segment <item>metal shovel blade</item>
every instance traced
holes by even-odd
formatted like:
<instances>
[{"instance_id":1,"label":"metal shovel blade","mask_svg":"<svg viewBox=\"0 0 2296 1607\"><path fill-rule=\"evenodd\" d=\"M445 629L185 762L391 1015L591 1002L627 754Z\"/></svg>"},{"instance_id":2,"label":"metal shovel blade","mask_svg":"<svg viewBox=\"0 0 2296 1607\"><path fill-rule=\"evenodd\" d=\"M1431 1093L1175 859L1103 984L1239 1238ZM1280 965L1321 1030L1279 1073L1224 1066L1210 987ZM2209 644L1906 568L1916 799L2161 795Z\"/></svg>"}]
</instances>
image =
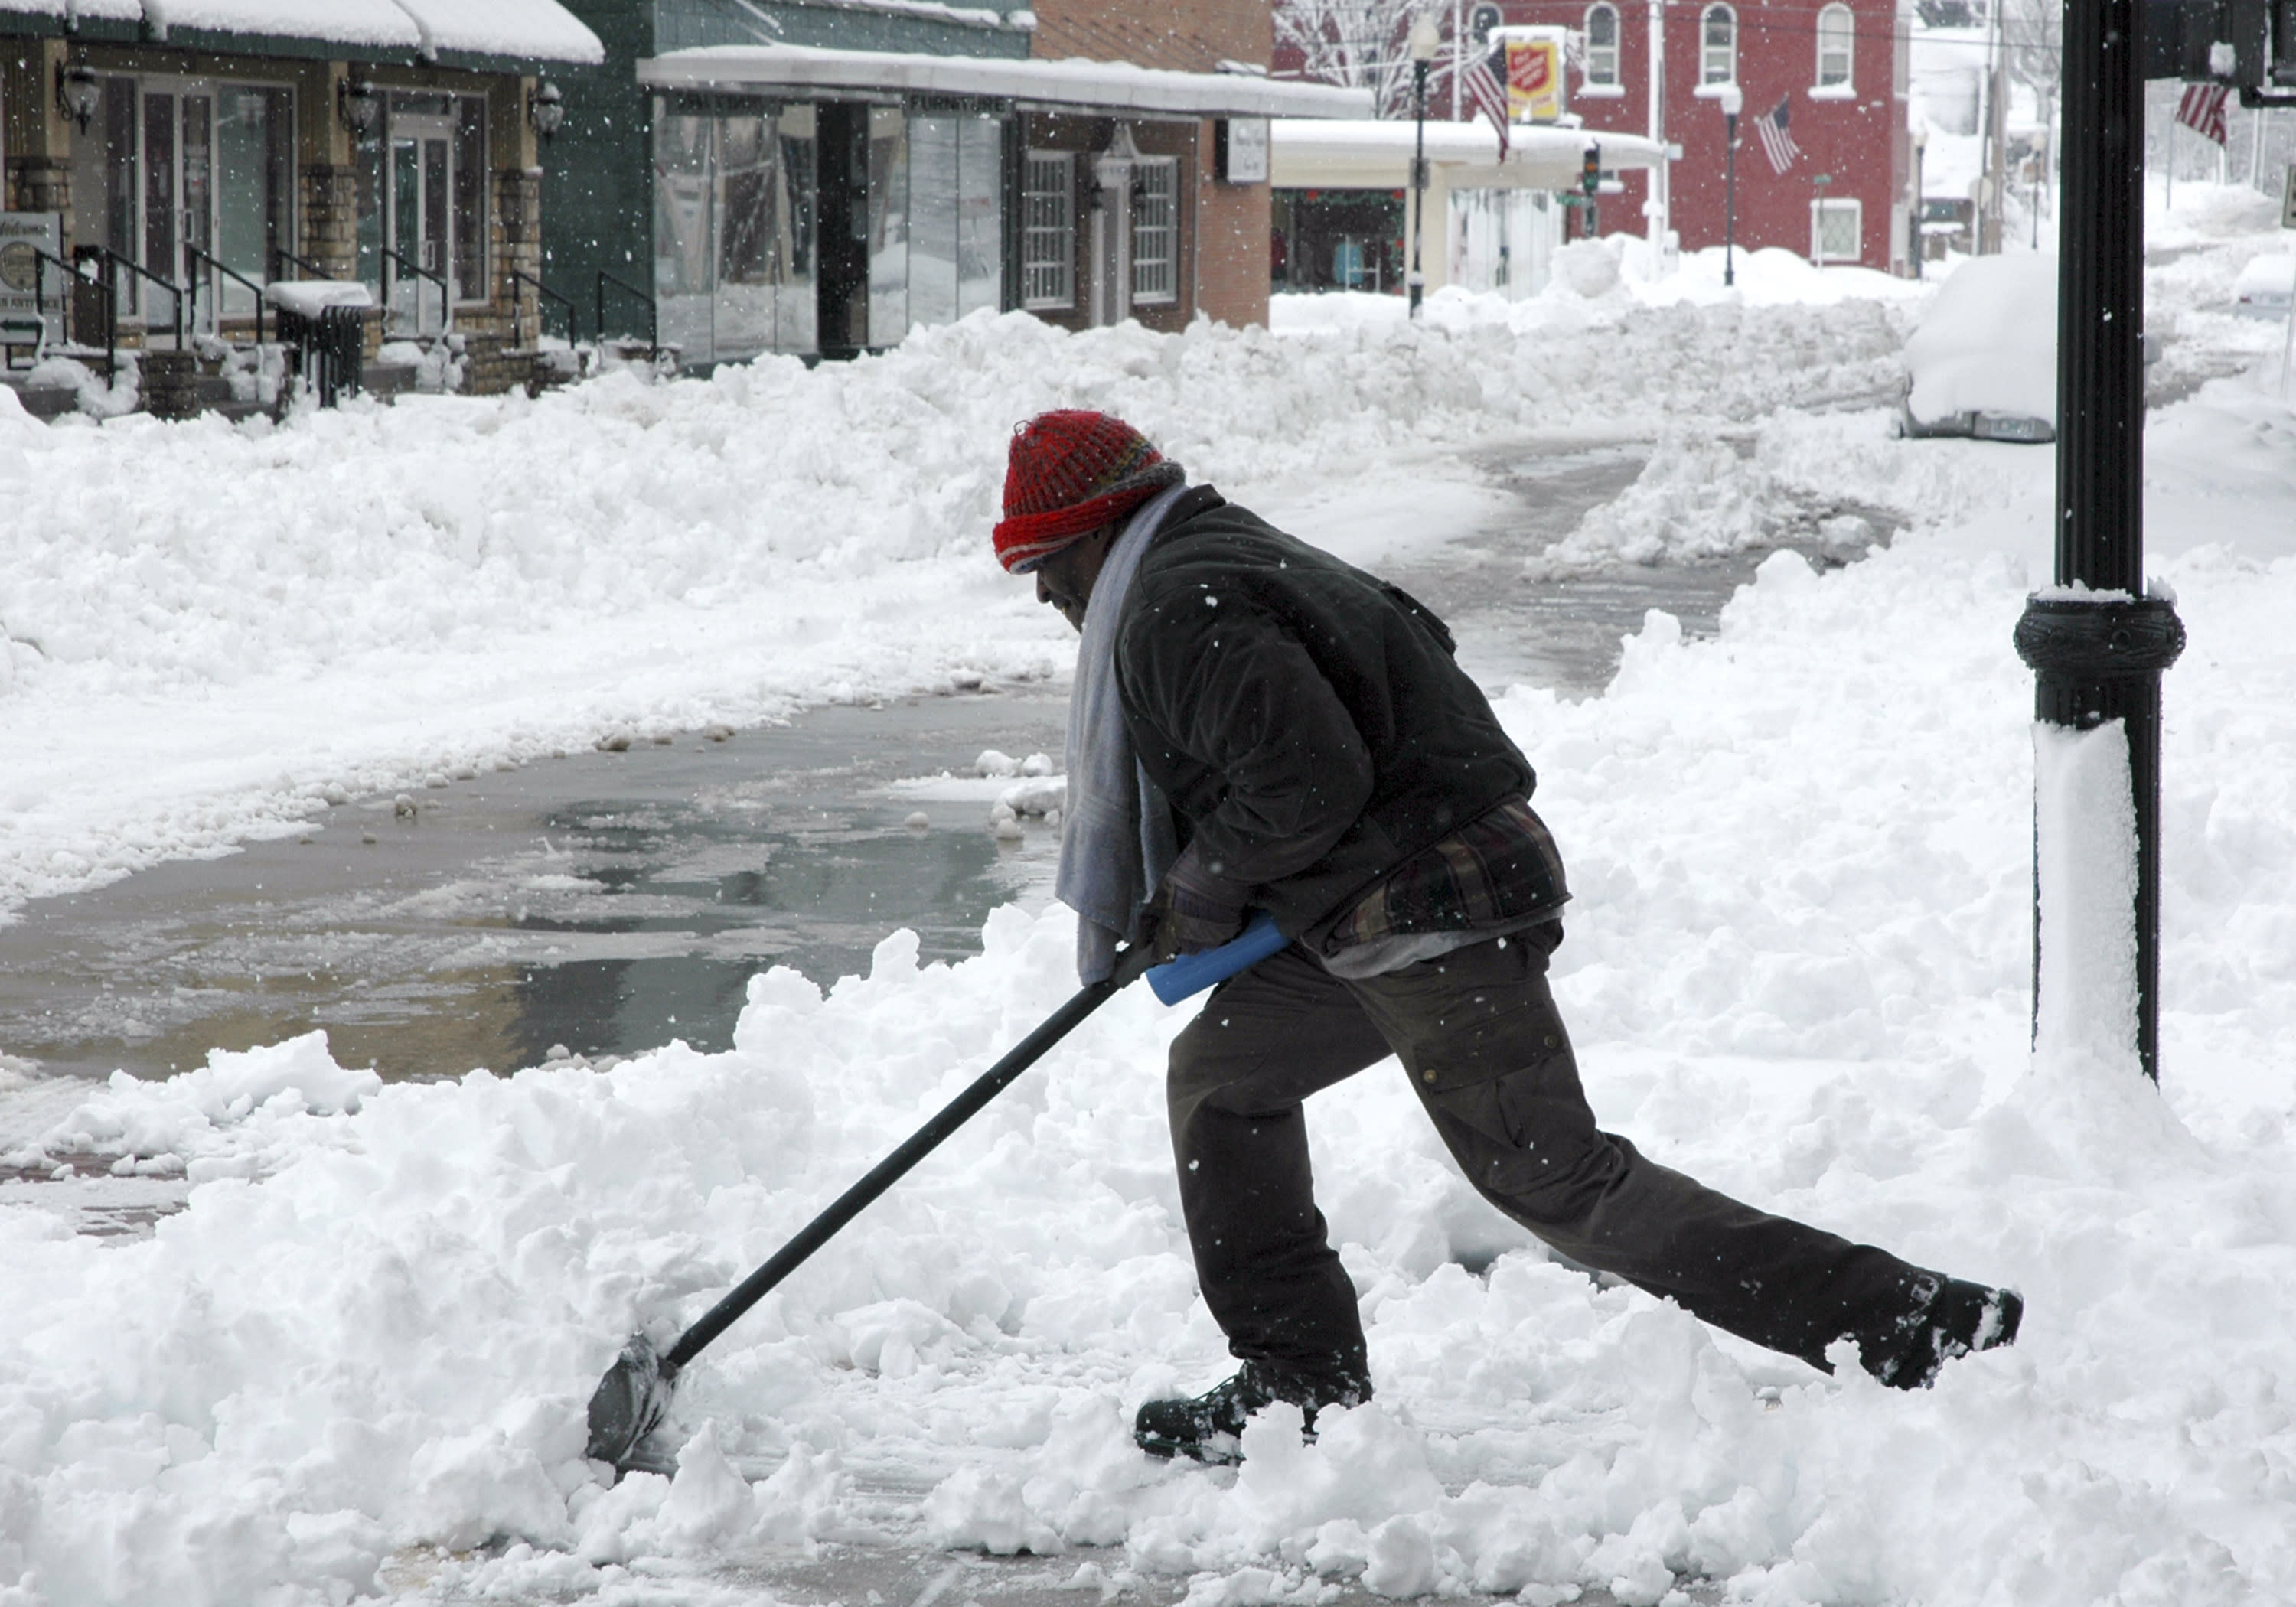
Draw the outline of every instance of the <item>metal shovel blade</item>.
<instances>
[{"instance_id":1,"label":"metal shovel blade","mask_svg":"<svg viewBox=\"0 0 2296 1607\"><path fill-rule=\"evenodd\" d=\"M642 1335L634 1336L602 1380L588 1406L588 1457L611 1463L619 1474L637 1464L639 1448L664 1419L671 1398L673 1381L650 1341Z\"/></svg>"}]
</instances>

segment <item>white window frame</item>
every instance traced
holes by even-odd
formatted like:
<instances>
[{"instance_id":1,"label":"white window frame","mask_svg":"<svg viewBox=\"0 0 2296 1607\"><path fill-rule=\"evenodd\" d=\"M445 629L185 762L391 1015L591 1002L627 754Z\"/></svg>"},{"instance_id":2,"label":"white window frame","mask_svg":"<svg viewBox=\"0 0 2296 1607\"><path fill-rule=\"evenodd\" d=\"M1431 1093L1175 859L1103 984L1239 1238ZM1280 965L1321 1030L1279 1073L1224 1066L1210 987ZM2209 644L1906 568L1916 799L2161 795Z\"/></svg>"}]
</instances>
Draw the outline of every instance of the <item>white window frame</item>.
<instances>
[{"instance_id":1,"label":"white window frame","mask_svg":"<svg viewBox=\"0 0 2296 1607\"><path fill-rule=\"evenodd\" d=\"M1854 99L1856 19L1851 8L1837 0L1820 9L1816 16L1815 78L1812 94L1822 98Z\"/></svg>"},{"instance_id":2,"label":"white window frame","mask_svg":"<svg viewBox=\"0 0 2296 1607\"><path fill-rule=\"evenodd\" d=\"M1738 51L1738 19L1734 4L1716 4L1708 5L1700 16L1700 79L1702 86L1736 83L1736 61ZM1726 26L1729 34L1726 44L1718 45L1712 42L1712 30L1718 20Z\"/></svg>"},{"instance_id":3,"label":"white window frame","mask_svg":"<svg viewBox=\"0 0 2296 1607\"><path fill-rule=\"evenodd\" d=\"M1811 261L1819 267L1830 263L1854 264L1863 261L1862 201L1853 198L1823 198L1811 201ZM1848 217L1854 249L1847 254L1828 252L1825 248L1826 222L1829 217Z\"/></svg>"},{"instance_id":4,"label":"white window frame","mask_svg":"<svg viewBox=\"0 0 2296 1607\"><path fill-rule=\"evenodd\" d=\"M1178 161L1173 157L1143 157L1133 162L1131 213L1131 299L1135 304L1169 305L1177 300L1179 229Z\"/></svg>"},{"instance_id":5,"label":"white window frame","mask_svg":"<svg viewBox=\"0 0 2296 1607\"><path fill-rule=\"evenodd\" d=\"M1076 166L1073 152L1029 150L1025 153L1022 193L1022 307L1033 311L1073 309L1076 304Z\"/></svg>"},{"instance_id":6,"label":"white window frame","mask_svg":"<svg viewBox=\"0 0 2296 1607\"><path fill-rule=\"evenodd\" d=\"M1621 88L1620 71L1622 22L1620 8L1607 0L1599 0L1588 6L1584 18L1586 45L1582 76L1585 88ZM1596 44L1595 24L1598 16L1607 16L1611 31L1611 43L1605 45Z\"/></svg>"}]
</instances>

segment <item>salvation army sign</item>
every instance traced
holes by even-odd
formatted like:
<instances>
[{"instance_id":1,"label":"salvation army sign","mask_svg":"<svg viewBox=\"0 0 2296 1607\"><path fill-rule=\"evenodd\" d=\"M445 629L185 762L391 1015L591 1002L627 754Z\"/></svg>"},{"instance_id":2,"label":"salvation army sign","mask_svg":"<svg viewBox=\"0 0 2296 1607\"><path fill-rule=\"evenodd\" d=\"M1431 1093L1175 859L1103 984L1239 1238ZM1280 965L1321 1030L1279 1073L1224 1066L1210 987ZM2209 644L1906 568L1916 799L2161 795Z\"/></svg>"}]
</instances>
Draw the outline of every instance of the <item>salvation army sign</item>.
<instances>
[{"instance_id":1,"label":"salvation army sign","mask_svg":"<svg viewBox=\"0 0 2296 1607\"><path fill-rule=\"evenodd\" d=\"M1526 39L1510 38L1505 41L1509 120L1551 123L1563 115L1564 92L1562 43L1557 38L1538 37Z\"/></svg>"}]
</instances>

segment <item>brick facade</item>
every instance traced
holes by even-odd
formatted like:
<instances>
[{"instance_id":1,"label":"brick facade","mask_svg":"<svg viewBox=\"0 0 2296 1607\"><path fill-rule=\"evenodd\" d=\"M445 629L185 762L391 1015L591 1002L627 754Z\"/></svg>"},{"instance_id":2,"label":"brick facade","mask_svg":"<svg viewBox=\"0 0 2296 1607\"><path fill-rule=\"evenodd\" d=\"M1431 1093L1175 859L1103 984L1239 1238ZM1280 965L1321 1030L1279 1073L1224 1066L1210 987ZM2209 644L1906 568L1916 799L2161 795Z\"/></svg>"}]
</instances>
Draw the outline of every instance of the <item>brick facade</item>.
<instances>
[{"instance_id":1,"label":"brick facade","mask_svg":"<svg viewBox=\"0 0 2296 1607\"><path fill-rule=\"evenodd\" d=\"M1860 221L1857 262L1875 269L1906 271L1902 214L1910 199L1910 159L1896 0L1844 0L1853 25L1850 76L1847 86L1817 86L1817 4L1788 6L1736 0L1736 78L1742 94L1735 174L1735 240L1741 249L1781 248L1806 257L1813 253L1814 201L1857 201ZM1726 230L1726 119L1710 93L1702 95L1702 29L1708 0L1667 0L1662 7L1665 136L1684 151L1671 167L1670 220L1685 250L1722 245ZM1591 129L1647 134L1650 25L1647 0L1618 0L1619 64L1616 86L1588 86L1583 61L1566 70L1570 109ZM1586 29L1591 6L1587 0L1500 0L1505 22ZM1602 198L1601 228L1606 233L1643 233L1647 175L1622 173L1623 193ZM1783 102L1799 155L1781 172L1773 167L1754 126Z\"/></svg>"},{"instance_id":2,"label":"brick facade","mask_svg":"<svg viewBox=\"0 0 2296 1607\"><path fill-rule=\"evenodd\" d=\"M1152 7L1123 5L1106 0L1046 0L1033 7L1037 21L1032 55L1045 59L1077 57L1103 61L1128 61L1142 66L1201 72L1217 70L1222 60L1266 67L1272 50L1272 10L1267 0L1164 0Z\"/></svg>"},{"instance_id":3,"label":"brick facade","mask_svg":"<svg viewBox=\"0 0 2296 1607\"><path fill-rule=\"evenodd\" d=\"M1229 185L1218 181L1215 123L1210 119L1165 120L1129 119L1131 135L1144 155L1176 157L1179 165L1181 257L1172 303L1135 306L1132 315L1148 329L1184 328L1198 313L1232 324L1266 324L1269 279L1269 198L1267 184ZM1198 73L1218 72L1225 62L1267 68L1273 52L1273 21L1269 0L1173 0L1147 10L1107 0L1048 0L1035 7L1037 23L1032 53L1046 60L1079 57ZM1039 311L1047 321L1078 328L1089 322L1091 155L1107 150L1117 128L1116 119L1036 115L1027 119L1023 136L1030 148L1073 151L1081 154L1077 184L1077 306L1069 311Z\"/></svg>"}]
</instances>

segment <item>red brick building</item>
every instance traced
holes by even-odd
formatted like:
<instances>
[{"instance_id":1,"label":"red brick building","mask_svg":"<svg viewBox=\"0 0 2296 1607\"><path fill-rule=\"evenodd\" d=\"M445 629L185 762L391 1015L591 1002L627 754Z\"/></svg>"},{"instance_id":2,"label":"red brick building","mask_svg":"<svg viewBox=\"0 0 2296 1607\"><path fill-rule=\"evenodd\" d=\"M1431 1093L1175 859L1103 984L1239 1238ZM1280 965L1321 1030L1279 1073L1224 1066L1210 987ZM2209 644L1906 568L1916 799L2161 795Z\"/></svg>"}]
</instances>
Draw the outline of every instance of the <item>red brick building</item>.
<instances>
[{"instance_id":1,"label":"red brick building","mask_svg":"<svg viewBox=\"0 0 2296 1607\"><path fill-rule=\"evenodd\" d=\"M1670 222L1685 250L1722 245L1726 228L1726 144L1720 88L1734 82L1742 96L1735 176L1735 241L1743 248L1779 247L1814 259L1907 273L1906 218L1914 198L1906 106L1909 17L1901 17L1897 0L1500 0L1469 10L1499 12L1504 24L1561 26L1574 35L1566 77L1570 109L1590 128L1652 134L1649 86L1653 12L1662 18L1663 133L1682 152L1669 167ZM1604 232L1644 232L1650 176L1628 172L1602 207ZM1438 76L1430 114L1449 115L1448 75ZM1785 141L1767 140L1757 125L1767 119Z\"/></svg>"},{"instance_id":2,"label":"red brick building","mask_svg":"<svg viewBox=\"0 0 2296 1607\"><path fill-rule=\"evenodd\" d=\"M1142 123L1135 134L1143 153L1174 156L1187 181L1181 185L1179 232L1189 270L1166 303L1136 303L1127 310L1151 327L1181 329L1198 312L1234 325L1266 324L1269 287L1270 192L1267 183L1226 183L1218 168L1218 121L1202 119L1183 122ZM1233 72L1239 66L1267 70L1274 43L1270 0L1168 0L1146 12L1102 0L1040 0L1030 55L1040 60L1083 58L1195 73ZM1087 151L1104 150L1116 133L1115 119L1031 117L1026 135L1032 146L1063 145ZM1081 325L1091 318L1089 307L1038 309L1048 320Z\"/></svg>"}]
</instances>

